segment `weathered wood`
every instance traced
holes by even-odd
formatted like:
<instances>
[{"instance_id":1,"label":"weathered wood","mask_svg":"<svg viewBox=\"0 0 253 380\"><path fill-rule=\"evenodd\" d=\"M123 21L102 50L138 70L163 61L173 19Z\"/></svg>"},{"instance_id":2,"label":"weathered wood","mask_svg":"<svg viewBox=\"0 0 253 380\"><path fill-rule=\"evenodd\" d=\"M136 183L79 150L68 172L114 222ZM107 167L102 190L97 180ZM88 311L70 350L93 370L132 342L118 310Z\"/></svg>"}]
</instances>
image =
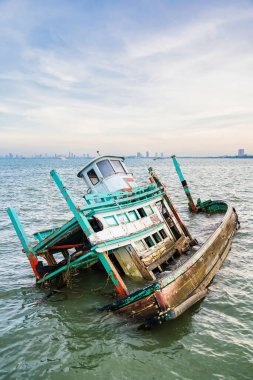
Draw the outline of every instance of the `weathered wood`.
<instances>
[{"instance_id":1,"label":"weathered wood","mask_svg":"<svg viewBox=\"0 0 253 380\"><path fill-rule=\"evenodd\" d=\"M135 278L143 278L143 277L138 267L132 258L132 255L128 252L127 247L121 247L116 250L113 251L114 255L119 263L125 274L130 277Z\"/></svg>"},{"instance_id":2,"label":"weathered wood","mask_svg":"<svg viewBox=\"0 0 253 380\"><path fill-rule=\"evenodd\" d=\"M143 279L145 279L149 281L155 280L155 277L152 271L145 267L145 266L140 258L134 249L132 247L131 252L131 256L133 261L139 270L141 274Z\"/></svg>"},{"instance_id":3,"label":"weathered wood","mask_svg":"<svg viewBox=\"0 0 253 380\"><path fill-rule=\"evenodd\" d=\"M171 315L163 318L165 320L177 315L177 313L173 314L173 310L184 310L183 305L191 305L191 302L187 303L186 301L191 298L193 303L197 301L206 294L206 289L221 266L225 259L231 246L233 236L236 230L238 221L237 215L230 205L228 207L227 212L220 226L215 232L197 252L181 267L173 273L159 281L160 289L155 290L149 295L130 303L114 311L117 313L124 313L130 316L137 316L138 318L149 319L162 320L161 316L168 311Z\"/></svg>"},{"instance_id":4,"label":"weathered wood","mask_svg":"<svg viewBox=\"0 0 253 380\"><path fill-rule=\"evenodd\" d=\"M192 239L191 235L190 233L186 226L185 226L176 209L170 197L169 196L167 191L165 187L156 174L151 167L150 169L149 167L149 171L154 180L159 186L163 188L165 201L166 201L173 214L184 234L190 238L191 241Z\"/></svg>"},{"instance_id":5,"label":"weathered wood","mask_svg":"<svg viewBox=\"0 0 253 380\"><path fill-rule=\"evenodd\" d=\"M64 198L70 209L73 213L80 226L84 232L86 236L90 235L94 232L92 228L87 219L77 206L75 204L69 192L64 185L61 179L55 170L52 170L50 173L61 193Z\"/></svg>"},{"instance_id":6,"label":"weathered wood","mask_svg":"<svg viewBox=\"0 0 253 380\"><path fill-rule=\"evenodd\" d=\"M198 211L198 209L194 203L194 202L191 195L187 182L184 177L179 164L177 160L175 155L174 155L172 156L171 156L177 173L181 182L182 186L187 197L188 198L189 206L192 212L194 212L194 213Z\"/></svg>"}]
</instances>

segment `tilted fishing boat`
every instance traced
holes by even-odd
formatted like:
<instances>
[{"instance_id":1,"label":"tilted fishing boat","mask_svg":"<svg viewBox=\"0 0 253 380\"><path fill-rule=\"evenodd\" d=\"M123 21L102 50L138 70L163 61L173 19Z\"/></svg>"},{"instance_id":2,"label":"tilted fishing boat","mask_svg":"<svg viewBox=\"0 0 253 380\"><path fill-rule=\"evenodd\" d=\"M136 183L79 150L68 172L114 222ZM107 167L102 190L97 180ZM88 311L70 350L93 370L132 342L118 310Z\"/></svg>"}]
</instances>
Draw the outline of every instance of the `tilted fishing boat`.
<instances>
[{"instance_id":1,"label":"tilted fishing boat","mask_svg":"<svg viewBox=\"0 0 253 380\"><path fill-rule=\"evenodd\" d=\"M73 218L58 228L35 233L36 244L31 244L14 209L9 208L8 213L32 267L38 285L59 286L67 282L69 274L80 269L103 267L116 288L118 299L101 309L118 314L122 314L139 319L144 327L152 326L177 317L194 304L206 296L210 283L225 259L230 249L233 236L240 224L235 210L229 203L222 201L193 202L189 189L176 158L172 156L173 162L188 199L190 210L195 213L224 213L218 228L197 250L198 242L191 235L175 208L165 186L152 168L149 168L149 182L145 185L138 185L133 176L126 168L123 157L107 156L99 156L84 167L77 175L86 182L88 190L84 197L85 205L80 208L76 206L69 192L55 170L50 173L73 214ZM134 290L130 292L124 281L125 276L131 277ZM146 282L140 289L140 279Z\"/></svg>"}]
</instances>

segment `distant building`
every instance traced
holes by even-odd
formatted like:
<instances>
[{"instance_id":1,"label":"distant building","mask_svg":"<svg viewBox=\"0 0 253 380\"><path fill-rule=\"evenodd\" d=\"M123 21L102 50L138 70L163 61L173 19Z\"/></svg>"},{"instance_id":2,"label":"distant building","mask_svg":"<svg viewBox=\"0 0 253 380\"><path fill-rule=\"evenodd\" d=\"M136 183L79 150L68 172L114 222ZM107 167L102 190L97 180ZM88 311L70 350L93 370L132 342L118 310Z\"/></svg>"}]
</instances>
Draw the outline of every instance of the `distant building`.
<instances>
[{"instance_id":1,"label":"distant building","mask_svg":"<svg viewBox=\"0 0 253 380\"><path fill-rule=\"evenodd\" d=\"M137 152L137 158L141 158L142 156L140 152Z\"/></svg>"},{"instance_id":2,"label":"distant building","mask_svg":"<svg viewBox=\"0 0 253 380\"><path fill-rule=\"evenodd\" d=\"M242 157L245 156L245 150L241 148L242 149L238 149L238 157Z\"/></svg>"},{"instance_id":3,"label":"distant building","mask_svg":"<svg viewBox=\"0 0 253 380\"><path fill-rule=\"evenodd\" d=\"M155 155L156 159L158 157L158 153L156 151Z\"/></svg>"},{"instance_id":4,"label":"distant building","mask_svg":"<svg viewBox=\"0 0 253 380\"><path fill-rule=\"evenodd\" d=\"M146 154L146 158L149 158L149 151L147 151Z\"/></svg>"},{"instance_id":5,"label":"distant building","mask_svg":"<svg viewBox=\"0 0 253 380\"><path fill-rule=\"evenodd\" d=\"M162 151L160 157L163 158L164 157L164 153Z\"/></svg>"}]
</instances>

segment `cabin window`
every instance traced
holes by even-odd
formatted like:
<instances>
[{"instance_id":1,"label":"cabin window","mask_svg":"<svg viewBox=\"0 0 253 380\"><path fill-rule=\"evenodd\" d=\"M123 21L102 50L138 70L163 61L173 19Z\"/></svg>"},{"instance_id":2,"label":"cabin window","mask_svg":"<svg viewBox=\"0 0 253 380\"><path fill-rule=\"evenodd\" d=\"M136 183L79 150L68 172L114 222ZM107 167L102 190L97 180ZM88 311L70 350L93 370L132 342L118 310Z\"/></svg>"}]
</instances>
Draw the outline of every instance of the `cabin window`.
<instances>
[{"instance_id":1,"label":"cabin window","mask_svg":"<svg viewBox=\"0 0 253 380\"><path fill-rule=\"evenodd\" d=\"M138 216L136 212L137 211L130 211L129 210L128 215L130 221L134 221L138 220Z\"/></svg>"},{"instance_id":2,"label":"cabin window","mask_svg":"<svg viewBox=\"0 0 253 380\"><path fill-rule=\"evenodd\" d=\"M159 232L162 238L165 239L166 239L167 235L165 231L163 230L165 229L161 229Z\"/></svg>"},{"instance_id":3,"label":"cabin window","mask_svg":"<svg viewBox=\"0 0 253 380\"><path fill-rule=\"evenodd\" d=\"M122 214L118 214L117 216L118 220L122 223L128 223L129 221L129 220L126 214L124 213Z\"/></svg>"},{"instance_id":4,"label":"cabin window","mask_svg":"<svg viewBox=\"0 0 253 380\"><path fill-rule=\"evenodd\" d=\"M154 240L158 245L159 241L160 243L162 239L161 238L159 234L158 233L154 233L153 235L152 233L152 236Z\"/></svg>"},{"instance_id":5,"label":"cabin window","mask_svg":"<svg viewBox=\"0 0 253 380\"><path fill-rule=\"evenodd\" d=\"M116 173L115 172L109 160L104 160L96 163L103 177L107 177L112 175Z\"/></svg>"},{"instance_id":6,"label":"cabin window","mask_svg":"<svg viewBox=\"0 0 253 380\"><path fill-rule=\"evenodd\" d=\"M103 218L105 219L105 220L108 226L114 226L118 225L118 223L115 217L113 216L108 216Z\"/></svg>"},{"instance_id":7,"label":"cabin window","mask_svg":"<svg viewBox=\"0 0 253 380\"><path fill-rule=\"evenodd\" d=\"M151 206L146 206L145 209L145 211L148 216L154 213L154 212Z\"/></svg>"},{"instance_id":8,"label":"cabin window","mask_svg":"<svg viewBox=\"0 0 253 380\"><path fill-rule=\"evenodd\" d=\"M135 244L138 251L141 252L147 249L146 248L146 247L143 241L141 240L137 241L136 240Z\"/></svg>"},{"instance_id":9,"label":"cabin window","mask_svg":"<svg viewBox=\"0 0 253 380\"><path fill-rule=\"evenodd\" d=\"M126 172L121 162L122 161L116 160L111 160L111 163L116 173L126 173Z\"/></svg>"},{"instance_id":10,"label":"cabin window","mask_svg":"<svg viewBox=\"0 0 253 380\"><path fill-rule=\"evenodd\" d=\"M137 210L141 218L146 217L147 216L145 211L144 208L141 208L137 209Z\"/></svg>"},{"instance_id":11,"label":"cabin window","mask_svg":"<svg viewBox=\"0 0 253 380\"><path fill-rule=\"evenodd\" d=\"M150 248L155 245L154 242L150 236L149 236L145 238L144 239L144 240L148 246Z\"/></svg>"},{"instance_id":12,"label":"cabin window","mask_svg":"<svg viewBox=\"0 0 253 380\"><path fill-rule=\"evenodd\" d=\"M98 177L96 173L92 168L87 174L90 180L93 185L96 185L99 181Z\"/></svg>"}]
</instances>

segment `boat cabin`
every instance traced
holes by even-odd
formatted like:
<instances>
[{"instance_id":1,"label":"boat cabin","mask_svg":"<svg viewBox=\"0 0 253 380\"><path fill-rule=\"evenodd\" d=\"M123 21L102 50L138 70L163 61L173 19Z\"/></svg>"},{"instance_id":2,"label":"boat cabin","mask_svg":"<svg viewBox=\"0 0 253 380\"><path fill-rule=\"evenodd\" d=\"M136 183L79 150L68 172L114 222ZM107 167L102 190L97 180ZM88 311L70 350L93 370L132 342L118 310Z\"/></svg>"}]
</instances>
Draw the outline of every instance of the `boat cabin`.
<instances>
[{"instance_id":1,"label":"boat cabin","mask_svg":"<svg viewBox=\"0 0 253 380\"><path fill-rule=\"evenodd\" d=\"M130 190L136 186L136 184L131 173L129 173L124 163L124 158L115 156L105 156L101 157L98 157L89 163L78 173L78 177L83 178L85 182L88 187L90 193L98 193L113 192L119 190Z\"/></svg>"}]
</instances>

